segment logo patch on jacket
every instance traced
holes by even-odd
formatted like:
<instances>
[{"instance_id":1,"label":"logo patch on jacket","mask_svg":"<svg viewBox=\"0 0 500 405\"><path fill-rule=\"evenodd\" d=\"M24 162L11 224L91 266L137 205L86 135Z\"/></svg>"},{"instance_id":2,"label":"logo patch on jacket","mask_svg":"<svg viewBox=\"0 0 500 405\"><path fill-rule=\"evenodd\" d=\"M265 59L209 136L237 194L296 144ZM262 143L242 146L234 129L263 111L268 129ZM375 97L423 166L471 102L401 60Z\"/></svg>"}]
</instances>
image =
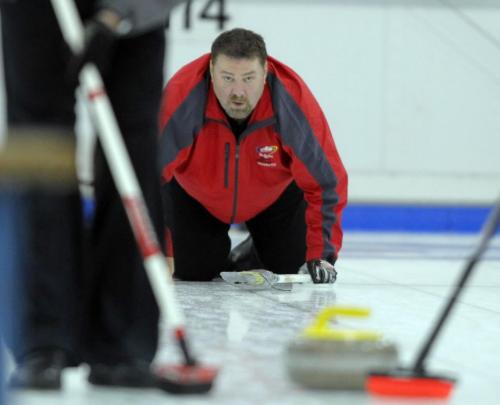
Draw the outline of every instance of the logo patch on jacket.
<instances>
[{"instance_id":1,"label":"logo patch on jacket","mask_svg":"<svg viewBox=\"0 0 500 405\"><path fill-rule=\"evenodd\" d=\"M275 167L277 164L275 160L276 156L275 154L278 150L278 145L267 145L265 146L260 146L256 148L257 154L257 164L261 166L268 167Z\"/></svg>"}]
</instances>

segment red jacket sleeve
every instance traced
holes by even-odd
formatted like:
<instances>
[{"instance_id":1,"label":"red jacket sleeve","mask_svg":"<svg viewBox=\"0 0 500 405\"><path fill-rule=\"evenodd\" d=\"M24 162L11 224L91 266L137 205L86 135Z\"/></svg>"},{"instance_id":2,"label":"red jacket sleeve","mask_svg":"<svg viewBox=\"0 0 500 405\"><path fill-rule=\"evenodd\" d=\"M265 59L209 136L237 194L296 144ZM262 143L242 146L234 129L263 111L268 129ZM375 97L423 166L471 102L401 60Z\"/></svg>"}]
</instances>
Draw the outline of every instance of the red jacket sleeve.
<instances>
[{"instance_id":1,"label":"red jacket sleeve","mask_svg":"<svg viewBox=\"0 0 500 405\"><path fill-rule=\"evenodd\" d=\"M273 106L277 116L278 130L282 138L284 147L291 158L291 171L298 186L303 190L307 206L306 215L307 233L306 237L307 249L307 260L321 258L336 259L341 248L343 235L341 225L342 212L347 202L347 174L336 147L328 123L320 106L303 80L291 69L271 58L272 66L269 77L273 91Z\"/></svg>"}]
</instances>

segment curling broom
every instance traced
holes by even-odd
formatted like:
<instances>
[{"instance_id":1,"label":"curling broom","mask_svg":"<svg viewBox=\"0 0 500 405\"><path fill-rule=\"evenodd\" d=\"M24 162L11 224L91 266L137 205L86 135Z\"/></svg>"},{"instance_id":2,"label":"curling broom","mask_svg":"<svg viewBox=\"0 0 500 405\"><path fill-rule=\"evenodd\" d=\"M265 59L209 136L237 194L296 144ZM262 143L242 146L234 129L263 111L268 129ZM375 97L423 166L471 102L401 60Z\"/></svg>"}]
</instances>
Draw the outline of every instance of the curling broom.
<instances>
[{"instance_id":1,"label":"curling broom","mask_svg":"<svg viewBox=\"0 0 500 405\"><path fill-rule=\"evenodd\" d=\"M450 394L456 380L452 377L444 375L429 374L426 369L425 362L436 339L471 274L487 247L488 243L494 234L500 221L500 197L483 227L478 245L476 249L468 260L460 277L459 281L430 334L419 353L412 368L399 368L388 372L384 371L372 371L367 379L366 388L370 394L386 396L432 398L447 398Z\"/></svg>"}]
</instances>

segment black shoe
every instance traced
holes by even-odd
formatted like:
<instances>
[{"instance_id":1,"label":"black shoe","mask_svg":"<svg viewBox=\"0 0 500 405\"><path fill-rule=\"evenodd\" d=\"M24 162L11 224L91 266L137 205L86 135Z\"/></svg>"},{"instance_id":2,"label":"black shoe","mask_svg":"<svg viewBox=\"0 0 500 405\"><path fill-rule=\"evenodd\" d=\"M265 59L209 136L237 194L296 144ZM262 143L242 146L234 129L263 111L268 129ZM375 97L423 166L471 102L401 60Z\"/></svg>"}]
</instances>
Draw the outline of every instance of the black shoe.
<instances>
[{"instance_id":1,"label":"black shoe","mask_svg":"<svg viewBox=\"0 0 500 405\"><path fill-rule=\"evenodd\" d=\"M38 350L29 354L20 362L10 378L9 384L9 388L20 389L59 390L61 387L61 377L62 371L66 364L66 354L60 350Z\"/></svg>"},{"instance_id":2,"label":"black shoe","mask_svg":"<svg viewBox=\"0 0 500 405\"><path fill-rule=\"evenodd\" d=\"M139 363L124 363L116 365L97 364L91 365L91 368L88 380L91 384L101 386L125 387L136 388L147 388L156 387L157 383L156 379L150 370L149 364L145 362Z\"/></svg>"},{"instance_id":3,"label":"black shoe","mask_svg":"<svg viewBox=\"0 0 500 405\"><path fill-rule=\"evenodd\" d=\"M254 246L252 237L249 235L246 239L233 248L230 253L228 258L230 263L230 271L238 271L258 269L263 267L256 250Z\"/></svg>"}]
</instances>

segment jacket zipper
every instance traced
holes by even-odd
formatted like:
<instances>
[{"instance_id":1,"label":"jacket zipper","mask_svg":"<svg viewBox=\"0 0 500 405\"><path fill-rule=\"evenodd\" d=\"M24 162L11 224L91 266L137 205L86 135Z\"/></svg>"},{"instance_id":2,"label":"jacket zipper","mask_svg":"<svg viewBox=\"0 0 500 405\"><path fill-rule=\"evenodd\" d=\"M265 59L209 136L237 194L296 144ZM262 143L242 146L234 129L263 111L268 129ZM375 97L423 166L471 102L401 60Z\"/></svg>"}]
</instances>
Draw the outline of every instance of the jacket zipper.
<instances>
[{"instance_id":1,"label":"jacket zipper","mask_svg":"<svg viewBox=\"0 0 500 405\"><path fill-rule=\"evenodd\" d=\"M229 187L229 160L230 154L229 156L230 150L230 143L226 143L225 146L225 152L224 157L225 161L224 168L225 166L224 173L224 187L227 188Z\"/></svg>"},{"instance_id":2,"label":"jacket zipper","mask_svg":"<svg viewBox=\"0 0 500 405\"><path fill-rule=\"evenodd\" d=\"M236 143L235 154L235 164L234 185L233 206L233 210L231 218L230 223L234 223L234 220L236 216L237 208L237 202L238 186L238 182L239 160L239 150L240 146L239 141Z\"/></svg>"},{"instance_id":3,"label":"jacket zipper","mask_svg":"<svg viewBox=\"0 0 500 405\"><path fill-rule=\"evenodd\" d=\"M263 121L261 125L255 126L250 130L248 128L244 130L237 141L235 151L235 167L234 182L233 205L233 209L230 221L230 223L234 223L237 211L238 178L239 166L239 157L240 141L243 137L243 133L245 136L259 128L269 125L275 122L274 116L272 119L267 120ZM225 163L224 184L225 188L229 188L229 167L230 145L229 143L225 143ZM223 125L231 131L231 127L226 121L222 120L209 118L207 116L206 120L216 122Z\"/></svg>"}]
</instances>

